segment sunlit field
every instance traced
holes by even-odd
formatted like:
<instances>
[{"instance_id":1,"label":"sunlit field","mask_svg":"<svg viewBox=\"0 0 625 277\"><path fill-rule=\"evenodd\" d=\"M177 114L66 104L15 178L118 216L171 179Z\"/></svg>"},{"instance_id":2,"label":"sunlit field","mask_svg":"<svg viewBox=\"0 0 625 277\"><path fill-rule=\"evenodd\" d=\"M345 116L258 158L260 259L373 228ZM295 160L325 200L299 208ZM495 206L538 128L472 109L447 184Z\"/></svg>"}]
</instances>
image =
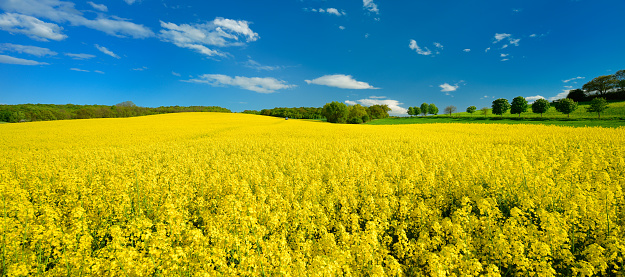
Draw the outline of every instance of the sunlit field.
<instances>
[{"instance_id":1,"label":"sunlit field","mask_svg":"<svg viewBox=\"0 0 625 277\"><path fill-rule=\"evenodd\" d=\"M2 249L0 275L89 276L408 276L515 276L580 276L625 274L625 239L625 128L577 128L534 125L473 124L349 125L238 114L208 113L182 113L131 118L72 120L0 125L0 174Z\"/></svg>"}]
</instances>

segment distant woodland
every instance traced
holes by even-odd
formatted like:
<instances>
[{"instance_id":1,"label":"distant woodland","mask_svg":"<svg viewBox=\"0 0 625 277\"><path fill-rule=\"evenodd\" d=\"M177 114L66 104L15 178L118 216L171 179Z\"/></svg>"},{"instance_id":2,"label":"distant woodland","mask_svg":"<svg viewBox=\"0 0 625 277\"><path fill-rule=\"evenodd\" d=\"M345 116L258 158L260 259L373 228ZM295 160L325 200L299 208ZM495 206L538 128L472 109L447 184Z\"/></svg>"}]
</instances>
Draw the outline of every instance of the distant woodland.
<instances>
[{"instance_id":1,"label":"distant woodland","mask_svg":"<svg viewBox=\"0 0 625 277\"><path fill-rule=\"evenodd\" d=\"M147 107L139 107L129 100L112 106L102 105L81 105L67 104L63 105L47 104L30 104L8 105L0 105L0 122L12 122L43 121L73 119L106 118L118 118L160 114L186 112L220 112L231 113L229 109L216 106L190 106L186 107L176 106L165 106L153 108Z\"/></svg>"}]
</instances>

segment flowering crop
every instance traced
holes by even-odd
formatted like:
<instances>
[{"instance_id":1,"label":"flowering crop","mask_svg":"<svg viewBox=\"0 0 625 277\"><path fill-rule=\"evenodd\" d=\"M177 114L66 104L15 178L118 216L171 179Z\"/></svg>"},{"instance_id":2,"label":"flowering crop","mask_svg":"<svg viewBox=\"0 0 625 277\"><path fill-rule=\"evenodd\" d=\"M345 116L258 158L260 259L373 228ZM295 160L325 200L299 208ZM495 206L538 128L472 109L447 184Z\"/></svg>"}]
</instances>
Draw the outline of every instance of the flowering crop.
<instances>
[{"instance_id":1,"label":"flowering crop","mask_svg":"<svg viewBox=\"0 0 625 277\"><path fill-rule=\"evenodd\" d=\"M530 125L431 124L391 126L345 125L238 114L185 113L121 119L96 119L0 125L1 263L0 272L12 276L29 275L168 276L265 275L315 276L408 275L455 276L500 275L616 275L624 273L625 243L625 129L576 128Z\"/></svg>"}]
</instances>

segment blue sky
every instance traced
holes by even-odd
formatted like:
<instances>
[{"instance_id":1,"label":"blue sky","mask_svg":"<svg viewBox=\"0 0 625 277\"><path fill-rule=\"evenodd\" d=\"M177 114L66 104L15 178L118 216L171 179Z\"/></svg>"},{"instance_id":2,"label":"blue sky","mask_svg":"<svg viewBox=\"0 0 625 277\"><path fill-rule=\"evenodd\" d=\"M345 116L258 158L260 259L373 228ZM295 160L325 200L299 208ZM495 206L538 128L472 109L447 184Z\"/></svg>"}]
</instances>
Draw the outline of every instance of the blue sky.
<instances>
[{"instance_id":1,"label":"blue sky","mask_svg":"<svg viewBox=\"0 0 625 277\"><path fill-rule=\"evenodd\" d=\"M621 29L625 0L490 1L291 0L257 1L230 0L226 1L115 0L73 1L69 0L0 0L0 104L36 103L113 104L126 101L149 107L177 105L217 105L237 111L278 107L322 106L327 102L338 101L350 104L387 104L393 109L392 114L404 114L408 106L417 106L424 102L436 104L440 109L452 104L462 111L468 106L487 107L496 98L528 97L530 101L541 97L552 99L565 96L568 89L579 88L594 77L610 74L625 68L625 32Z\"/></svg>"}]
</instances>

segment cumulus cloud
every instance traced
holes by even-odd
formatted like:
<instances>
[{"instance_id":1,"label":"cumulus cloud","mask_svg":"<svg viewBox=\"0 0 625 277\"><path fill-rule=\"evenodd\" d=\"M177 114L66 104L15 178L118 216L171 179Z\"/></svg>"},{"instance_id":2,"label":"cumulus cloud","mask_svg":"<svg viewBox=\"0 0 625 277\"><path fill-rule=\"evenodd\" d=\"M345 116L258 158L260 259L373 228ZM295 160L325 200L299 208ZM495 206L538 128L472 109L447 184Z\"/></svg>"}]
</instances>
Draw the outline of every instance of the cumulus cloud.
<instances>
[{"instance_id":1,"label":"cumulus cloud","mask_svg":"<svg viewBox=\"0 0 625 277\"><path fill-rule=\"evenodd\" d=\"M387 105L391 110L388 114L395 116L407 116L407 109L400 106L404 104L396 100L388 99L375 99L369 98L367 99L362 99L354 101L348 100L344 103L351 105L359 104L364 106L381 105Z\"/></svg>"},{"instance_id":2,"label":"cumulus cloud","mask_svg":"<svg viewBox=\"0 0 625 277\"><path fill-rule=\"evenodd\" d=\"M339 29L343 30L347 29L343 26L339 26Z\"/></svg>"},{"instance_id":3,"label":"cumulus cloud","mask_svg":"<svg viewBox=\"0 0 625 277\"><path fill-rule=\"evenodd\" d=\"M570 89L565 89L560 93L555 96L549 98L548 101L553 101L566 98L568 95L570 91Z\"/></svg>"},{"instance_id":4,"label":"cumulus cloud","mask_svg":"<svg viewBox=\"0 0 625 277\"><path fill-rule=\"evenodd\" d=\"M19 33L24 34L33 39L41 41L55 40L59 41L68 37L61 32L63 28L53 23L48 23L31 16L14 13L6 13L0 15L0 29L12 33Z\"/></svg>"},{"instance_id":5,"label":"cumulus cloud","mask_svg":"<svg viewBox=\"0 0 625 277\"><path fill-rule=\"evenodd\" d=\"M97 4L93 2L89 1L90 2L86 2L90 5L95 9L103 12L107 12L108 10L107 6L103 4Z\"/></svg>"},{"instance_id":6,"label":"cumulus cloud","mask_svg":"<svg viewBox=\"0 0 625 277\"><path fill-rule=\"evenodd\" d=\"M563 80L561 81L565 83L572 82L572 80L575 84L576 82L574 81L584 79L585 79L585 77L578 76L578 77L571 78L571 79Z\"/></svg>"},{"instance_id":7,"label":"cumulus cloud","mask_svg":"<svg viewBox=\"0 0 625 277\"><path fill-rule=\"evenodd\" d=\"M378 89L365 82L357 81L350 75L335 74L337 75L327 75L311 80L305 80L306 83L311 84L323 85L327 86L340 88L345 89Z\"/></svg>"},{"instance_id":8,"label":"cumulus cloud","mask_svg":"<svg viewBox=\"0 0 625 277\"><path fill-rule=\"evenodd\" d=\"M371 96L368 98L375 99L383 99L387 97L385 96Z\"/></svg>"},{"instance_id":9,"label":"cumulus cloud","mask_svg":"<svg viewBox=\"0 0 625 277\"><path fill-rule=\"evenodd\" d=\"M162 41L169 42L179 47L191 49L207 56L226 56L226 54L217 50L210 49L206 46L226 47L231 46L244 45L240 40L244 39L248 42L259 40L259 35L251 30L247 21L239 21L221 18L216 18L215 20L201 24L177 24L160 21L162 29L159 36Z\"/></svg>"},{"instance_id":10,"label":"cumulus cloud","mask_svg":"<svg viewBox=\"0 0 625 277\"><path fill-rule=\"evenodd\" d=\"M456 84L457 85L451 85L447 83L445 83L438 86L441 88L441 92L451 92L455 91L460 87Z\"/></svg>"},{"instance_id":11,"label":"cumulus cloud","mask_svg":"<svg viewBox=\"0 0 625 277\"><path fill-rule=\"evenodd\" d=\"M77 53L65 53L65 55L70 57L73 59L79 60L83 60L90 59L96 57L95 55L81 53L75 54Z\"/></svg>"},{"instance_id":12,"label":"cumulus cloud","mask_svg":"<svg viewBox=\"0 0 625 277\"><path fill-rule=\"evenodd\" d=\"M525 98L530 104L539 99L545 99L544 97L540 95L535 95L537 96L533 96L525 97Z\"/></svg>"},{"instance_id":13,"label":"cumulus cloud","mask_svg":"<svg viewBox=\"0 0 625 277\"><path fill-rule=\"evenodd\" d=\"M4 44L0 44L0 51L8 51L28 54L40 57L47 56L52 56L57 55L57 53L46 48L44 48L33 46L18 45L9 43L2 43Z\"/></svg>"},{"instance_id":14,"label":"cumulus cloud","mask_svg":"<svg viewBox=\"0 0 625 277\"><path fill-rule=\"evenodd\" d=\"M421 48L420 48L415 40L410 40L409 48L416 51L418 54L423 55L432 55L432 51L430 51L427 47Z\"/></svg>"},{"instance_id":15,"label":"cumulus cloud","mask_svg":"<svg viewBox=\"0 0 625 277\"><path fill-rule=\"evenodd\" d=\"M142 25L136 24L117 17L108 17L104 15L99 15L94 19L88 19L83 16L83 13L75 8L72 2L57 0L2 0L0 3L0 8L8 12L13 12L32 17L45 18L57 23L68 23L74 26L82 26L101 31L114 36L121 37L146 38L155 35L150 29Z\"/></svg>"},{"instance_id":16,"label":"cumulus cloud","mask_svg":"<svg viewBox=\"0 0 625 277\"><path fill-rule=\"evenodd\" d=\"M8 64L25 65L48 65L48 63L42 62L38 62L33 60L29 60L13 57L12 56L0 55L0 63Z\"/></svg>"},{"instance_id":17,"label":"cumulus cloud","mask_svg":"<svg viewBox=\"0 0 625 277\"><path fill-rule=\"evenodd\" d=\"M494 38L493 44L496 44L500 42L501 41L507 41L507 43L502 46L501 49L505 49L506 48L510 45L519 46L519 43L521 39L517 39L513 38L511 34L503 33L496 33L494 37Z\"/></svg>"},{"instance_id":18,"label":"cumulus cloud","mask_svg":"<svg viewBox=\"0 0 625 277\"><path fill-rule=\"evenodd\" d=\"M494 43L497 43L502 40L506 38L510 38L511 36L511 34L503 33L499 34L501 33L496 33L495 35L495 39Z\"/></svg>"},{"instance_id":19,"label":"cumulus cloud","mask_svg":"<svg viewBox=\"0 0 625 277\"><path fill-rule=\"evenodd\" d=\"M363 8L368 11L374 13L379 14L379 10L377 6L378 5L374 3L373 0L363 0Z\"/></svg>"},{"instance_id":20,"label":"cumulus cloud","mask_svg":"<svg viewBox=\"0 0 625 277\"><path fill-rule=\"evenodd\" d=\"M296 85L289 85L284 81L269 77L262 78L258 77L251 77L253 78L236 76L234 78L226 75L218 74L205 74L196 79L187 80L184 82L209 84L209 85L217 87L224 86L235 86L243 89L261 93L272 93L278 90L292 88Z\"/></svg>"},{"instance_id":21,"label":"cumulus cloud","mask_svg":"<svg viewBox=\"0 0 625 277\"><path fill-rule=\"evenodd\" d=\"M95 44L95 47L100 51L105 54L115 58L118 59L120 59L120 57L105 47L101 46L100 46L97 44Z\"/></svg>"}]
</instances>

